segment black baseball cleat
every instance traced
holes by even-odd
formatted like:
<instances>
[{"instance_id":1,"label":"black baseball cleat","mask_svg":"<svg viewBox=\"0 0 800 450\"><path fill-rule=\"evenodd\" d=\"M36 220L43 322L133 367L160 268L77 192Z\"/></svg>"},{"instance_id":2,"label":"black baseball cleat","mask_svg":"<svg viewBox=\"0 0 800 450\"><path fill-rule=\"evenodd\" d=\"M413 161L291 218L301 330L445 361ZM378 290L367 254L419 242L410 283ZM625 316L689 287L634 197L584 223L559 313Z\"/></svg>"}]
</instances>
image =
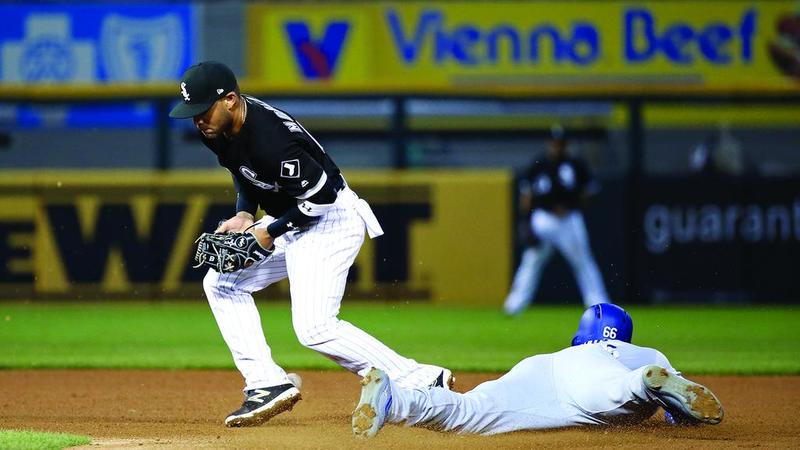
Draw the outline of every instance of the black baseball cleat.
<instances>
[{"instance_id":1,"label":"black baseball cleat","mask_svg":"<svg viewBox=\"0 0 800 450\"><path fill-rule=\"evenodd\" d=\"M455 377L449 369L443 369L437 377L429 386L430 388L437 387L441 387L452 391L453 386L455 382Z\"/></svg>"},{"instance_id":2,"label":"black baseball cleat","mask_svg":"<svg viewBox=\"0 0 800 450\"><path fill-rule=\"evenodd\" d=\"M227 416L225 420L225 425L229 427L239 427L260 425L281 412L292 410L293 406L302 398L299 391L292 383L282 385L259 389L245 391L246 399L240 408Z\"/></svg>"},{"instance_id":3,"label":"black baseball cleat","mask_svg":"<svg viewBox=\"0 0 800 450\"><path fill-rule=\"evenodd\" d=\"M717 424L723 420L724 412L721 404L714 394L706 387L675 374L657 365L652 365L644 368L642 375L643 382L659 403L674 419L676 423L687 424L696 424L700 423Z\"/></svg>"}]
</instances>

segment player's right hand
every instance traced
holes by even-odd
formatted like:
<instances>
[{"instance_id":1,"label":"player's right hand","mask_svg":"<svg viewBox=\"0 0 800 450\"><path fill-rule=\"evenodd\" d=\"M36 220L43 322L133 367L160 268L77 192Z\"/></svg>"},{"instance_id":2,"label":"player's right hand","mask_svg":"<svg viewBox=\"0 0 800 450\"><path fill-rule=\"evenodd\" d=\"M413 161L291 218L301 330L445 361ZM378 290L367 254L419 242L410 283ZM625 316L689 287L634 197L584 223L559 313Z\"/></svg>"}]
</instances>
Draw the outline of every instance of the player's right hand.
<instances>
[{"instance_id":1,"label":"player's right hand","mask_svg":"<svg viewBox=\"0 0 800 450\"><path fill-rule=\"evenodd\" d=\"M243 232L254 223L254 217L250 214L244 211L240 211L233 217L221 223L214 232L216 233Z\"/></svg>"}]
</instances>

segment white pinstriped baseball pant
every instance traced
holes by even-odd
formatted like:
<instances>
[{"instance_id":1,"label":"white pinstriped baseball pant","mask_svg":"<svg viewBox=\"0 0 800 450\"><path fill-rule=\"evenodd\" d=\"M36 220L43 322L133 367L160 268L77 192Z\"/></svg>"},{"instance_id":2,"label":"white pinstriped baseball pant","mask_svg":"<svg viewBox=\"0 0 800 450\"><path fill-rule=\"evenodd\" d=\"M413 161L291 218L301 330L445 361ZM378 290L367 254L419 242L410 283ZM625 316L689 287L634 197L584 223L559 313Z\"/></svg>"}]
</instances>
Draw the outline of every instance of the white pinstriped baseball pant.
<instances>
[{"instance_id":1,"label":"white pinstriped baseball pant","mask_svg":"<svg viewBox=\"0 0 800 450\"><path fill-rule=\"evenodd\" d=\"M562 218L543 209L538 209L531 214L530 225L535 233L542 241L539 246L528 248L524 251L509 293L503 306L507 314L516 314L525 309L532 301L545 266L552 254L554 245L564 255L572 268L586 307L596 304L610 302L602 277L592 254L582 213L574 210Z\"/></svg>"},{"instance_id":2,"label":"white pinstriped baseball pant","mask_svg":"<svg viewBox=\"0 0 800 450\"><path fill-rule=\"evenodd\" d=\"M210 269L203 282L205 292L221 333L233 356L235 363L245 380L245 390L268 387L289 382L283 369L274 362L261 325L260 316L251 294L287 277L289 277L293 327L301 344L322 354L348 370L362 376L373 366L385 371L398 385L411 388L427 386L442 372L440 367L418 363L397 353L375 338L349 323L337 318L348 272L363 242L365 231L364 207L372 214L365 202L357 206L358 198L349 188L345 188L332 208L306 231L286 233L275 240L275 250L271 257L246 269L228 274L220 274ZM259 224L265 226L273 218L264 218Z\"/></svg>"}]
</instances>

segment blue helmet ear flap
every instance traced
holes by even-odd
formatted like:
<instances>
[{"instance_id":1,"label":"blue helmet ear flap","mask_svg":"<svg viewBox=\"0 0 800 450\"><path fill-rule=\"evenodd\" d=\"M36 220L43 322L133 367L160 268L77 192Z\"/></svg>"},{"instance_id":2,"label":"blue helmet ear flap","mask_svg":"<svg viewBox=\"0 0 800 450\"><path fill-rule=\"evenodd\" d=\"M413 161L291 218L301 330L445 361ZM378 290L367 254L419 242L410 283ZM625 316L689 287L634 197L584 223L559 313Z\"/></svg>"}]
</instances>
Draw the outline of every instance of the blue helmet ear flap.
<instances>
[{"instance_id":1,"label":"blue helmet ear flap","mask_svg":"<svg viewBox=\"0 0 800 450\"><path fill-rule=\"evenodd\" d=\"M580 320L578 329L572 340L572 346L579 345L590 342L595 342L605 340L618 340L630 343L632 338L633 326L632 319L624 309L616 305L610 304L598 304L590 307L585 310Z\"/></svg>"}]
</instances>

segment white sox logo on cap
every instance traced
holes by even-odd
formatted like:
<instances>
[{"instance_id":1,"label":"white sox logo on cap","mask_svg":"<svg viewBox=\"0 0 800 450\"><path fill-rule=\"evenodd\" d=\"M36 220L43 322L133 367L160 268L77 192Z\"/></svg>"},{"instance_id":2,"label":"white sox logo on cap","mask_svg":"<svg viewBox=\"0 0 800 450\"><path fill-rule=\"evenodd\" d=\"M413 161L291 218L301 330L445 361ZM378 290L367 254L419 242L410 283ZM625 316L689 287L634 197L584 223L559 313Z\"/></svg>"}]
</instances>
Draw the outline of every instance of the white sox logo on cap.
<instances>
[{"instance_id":1,"label":"white sox logo on cap","mask_svg":"<svg viewBox=\"0 0 800 450\"><path fill-rule=\"evenodd\" d=\"M190 96L187 90L186 89L186 84L185 82L181 82L180 86L181 88L181 93L183 96L185 101L190 101Z\"/></svg>"}]
</instances>

